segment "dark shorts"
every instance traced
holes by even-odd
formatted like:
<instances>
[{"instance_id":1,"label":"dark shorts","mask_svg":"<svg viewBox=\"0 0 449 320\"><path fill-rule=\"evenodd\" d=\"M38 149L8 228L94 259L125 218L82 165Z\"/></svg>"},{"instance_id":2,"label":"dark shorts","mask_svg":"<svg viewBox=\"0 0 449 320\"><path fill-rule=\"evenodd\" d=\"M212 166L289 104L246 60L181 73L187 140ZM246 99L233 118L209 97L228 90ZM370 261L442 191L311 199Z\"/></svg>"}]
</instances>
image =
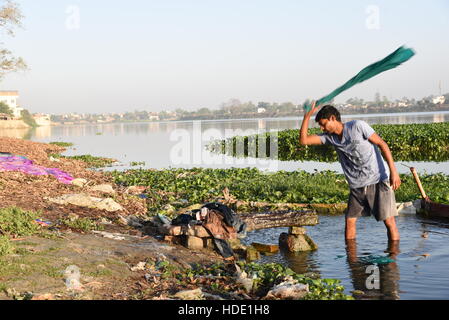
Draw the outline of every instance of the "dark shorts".
<instances>
[{"instance_id":1,"label":"dark shorts","mask_svg":"<svg viewBox=\"0 0 449 320\"><path fill-rule=\"evenodd\" d=\"M350 189L350 194L348 204L348 209L346 215L347 218L356 218L362 216L368 216L373 215L377 221L383 221L391 217L397 216L398 214L396 207L396 203L394 191L390 186L389 181L385 180L375 184L360 188Z\"/></svg>"}]
</instances>

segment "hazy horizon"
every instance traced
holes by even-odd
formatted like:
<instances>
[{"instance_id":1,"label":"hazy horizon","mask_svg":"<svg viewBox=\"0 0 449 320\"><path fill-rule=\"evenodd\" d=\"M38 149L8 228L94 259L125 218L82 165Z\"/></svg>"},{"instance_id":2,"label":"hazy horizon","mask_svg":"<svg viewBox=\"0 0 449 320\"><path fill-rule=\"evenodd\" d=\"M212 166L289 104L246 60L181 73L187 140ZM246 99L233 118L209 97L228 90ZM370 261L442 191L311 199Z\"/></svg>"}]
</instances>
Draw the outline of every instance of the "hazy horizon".
<instances>
[{"instance_id":1,"label":"hazy horizon","mask_svg":"<svg viewBox=\"0 0 449 320\"><path fill-rule=\"evenodd\" d=\"M204 107L215 109L233 97L243 102L289 102L300 104L307 98L318 99L330 92L353 76L364 67L384 57L403 44L416 50L416 56L405 64L358 85L337 97L335 102L343 102L352 96L372 101L376 92L391 99L398 99L404 96L417 99L438 93L440 79L443 93L449 92L449 2L442 0L425 2L417 1L366 1L348 0L344 4L325 0L310 2L289 0L273 1L254 0L240 1L151 1L135 0L129 3L114 1L17 0L24 14L23 29L17 30L15 39L2 34L1 42L16 55L24 58L31 69L25 73L8 74L0 84L0 90L19 90L20 96L19 103L31 112L58 113L109 113L139 110L156 111L182 109L194 110Z\"/></svg>"}]
</instances>

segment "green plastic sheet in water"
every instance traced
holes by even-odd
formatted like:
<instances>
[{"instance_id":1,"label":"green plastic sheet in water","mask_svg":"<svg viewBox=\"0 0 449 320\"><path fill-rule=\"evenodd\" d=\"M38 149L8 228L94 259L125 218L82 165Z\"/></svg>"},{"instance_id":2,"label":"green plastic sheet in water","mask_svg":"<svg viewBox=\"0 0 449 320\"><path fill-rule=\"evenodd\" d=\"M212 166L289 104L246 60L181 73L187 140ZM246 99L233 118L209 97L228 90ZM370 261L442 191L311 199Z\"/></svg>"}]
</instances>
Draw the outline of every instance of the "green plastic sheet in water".
<instances>
[{"instance_id":1,"label":"green plastic sheet in water","mask_svg":"<svg viewBox=\"0 0 449 320\"><path fill-rule=\"evenodd\" d=\"M357 84L367 80L383 72L394 68L407 61L415 55L415 50L402 46L396 50L392 53L383 59L368 66L362 70L355 76L338 88L331 93L317 101L316 104L318 106L330 101L338 95L344 91L352 87ZM304 108L307 112L311 110L311 104L304 104Z\"/></svg>"}]
</instances>

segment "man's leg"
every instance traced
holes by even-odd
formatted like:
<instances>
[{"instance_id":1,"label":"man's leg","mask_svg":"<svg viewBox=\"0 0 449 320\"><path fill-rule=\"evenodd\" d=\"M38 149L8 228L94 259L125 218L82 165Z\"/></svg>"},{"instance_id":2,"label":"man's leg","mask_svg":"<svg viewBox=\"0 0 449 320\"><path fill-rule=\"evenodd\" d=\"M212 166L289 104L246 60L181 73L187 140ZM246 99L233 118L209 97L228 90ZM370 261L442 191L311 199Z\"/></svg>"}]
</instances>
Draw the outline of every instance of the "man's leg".
<instances>
[{"instance_id":1,"label":"man's leg","mask_svg":"<svg viewBox=\"0 0 449 320\"><path fill-rule=\"evenodd\" d=\"M356 238L356 224L357 218L350 218L346 217L345 235L345 239L347 240L351 240Z\"/></svg>"},{"instance_id":2,"label":"man's leg","mask_svg":"<svg viewBox=\"0 0 449 320\"><path fill-rule=\"evenodd\" d=\"M384 223L387 229L387 232L389 241L396 241L400 240L400 235L397 228L395 218L393 215L392 217L388 218L385 221L384 219Z\"/></svg>"}]
</instances>

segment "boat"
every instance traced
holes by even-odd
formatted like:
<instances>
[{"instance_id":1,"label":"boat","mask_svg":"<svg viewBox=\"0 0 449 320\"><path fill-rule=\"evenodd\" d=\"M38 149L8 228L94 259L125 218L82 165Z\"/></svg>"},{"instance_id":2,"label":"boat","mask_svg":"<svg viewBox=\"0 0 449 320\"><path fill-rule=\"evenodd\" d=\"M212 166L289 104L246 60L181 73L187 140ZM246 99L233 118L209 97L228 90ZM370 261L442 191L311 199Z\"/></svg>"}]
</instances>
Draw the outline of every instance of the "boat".
<instances>
[{"instance_id":1,"label":"boat","mask_svg":"<svg viewBox=\"0 0 449 320\"><path fill-rule=\"evenodd\" d=\"M409 167L413 175L418 187L422 197L421 200L421 209L416 212L432 218L449 218L449 204L443 204L432 201L426 194L422 185L419 177L415 168L413 167Z\"/></svg>"}]
</instances>

